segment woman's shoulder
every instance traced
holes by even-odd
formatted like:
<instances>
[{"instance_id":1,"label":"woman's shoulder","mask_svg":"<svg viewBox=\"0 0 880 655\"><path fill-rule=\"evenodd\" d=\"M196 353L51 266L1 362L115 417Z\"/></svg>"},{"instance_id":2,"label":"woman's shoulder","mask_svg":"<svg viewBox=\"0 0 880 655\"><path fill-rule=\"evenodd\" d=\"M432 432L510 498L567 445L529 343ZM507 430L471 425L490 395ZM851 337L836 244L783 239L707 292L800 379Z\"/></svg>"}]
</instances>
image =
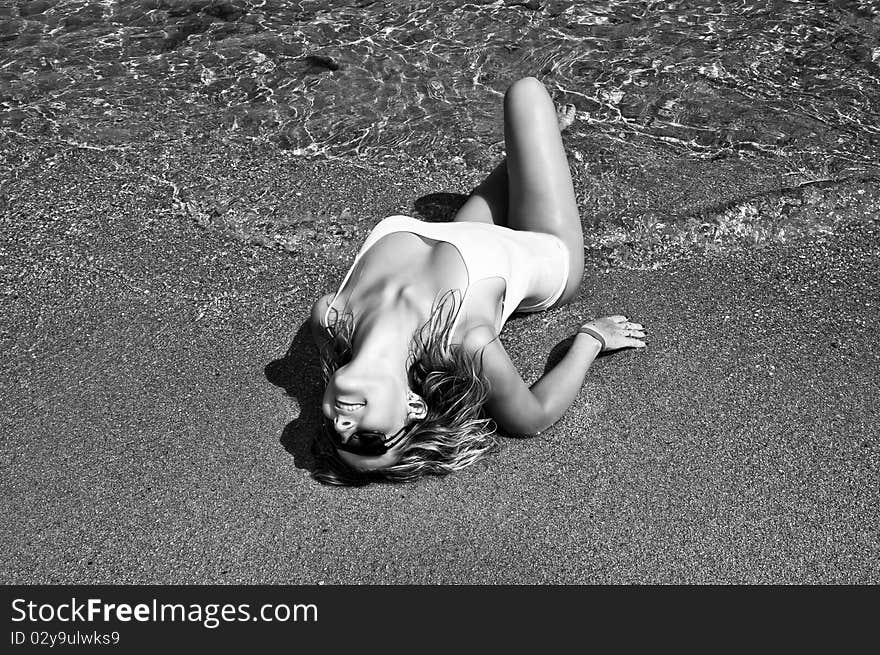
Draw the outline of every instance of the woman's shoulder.
<instances>
[{"instance_id":1,"label":"woman's shoulder","mask_svg":"<svg viewBox=\"0 0 880 655\"><path fill-rule=\"evenodd\" d=\"M490 344L494 342L498 339L498 333L494 326L488 323L481 322L481 323L465 326L461 334L459 342L464 351L473 356L482 352Z\"/></svg>"},{"instance_id":2,"label":"woman's shoulder","mask_svg":"<svg viewBox=\"0 0 880 655\"><path fill-rule=\"evenodd\" d=\"M381 229L402 224L423 224L424 222L419 219L406 215L397 214L388 216L382 219L375 225L373 229Z\"/></svg>"},{"instance_id":3,"label":"woman's shoulder","mask_svg":"<svg viewBox=\"0 0 880 655\"><path fill-rule=\"evenodd\" d=\"M310 321L313 325L321 327L326 327L326 315L335 297L335 294L331 292L322 296L316 300L311 309Z\"/></svg>"}]
</instances>

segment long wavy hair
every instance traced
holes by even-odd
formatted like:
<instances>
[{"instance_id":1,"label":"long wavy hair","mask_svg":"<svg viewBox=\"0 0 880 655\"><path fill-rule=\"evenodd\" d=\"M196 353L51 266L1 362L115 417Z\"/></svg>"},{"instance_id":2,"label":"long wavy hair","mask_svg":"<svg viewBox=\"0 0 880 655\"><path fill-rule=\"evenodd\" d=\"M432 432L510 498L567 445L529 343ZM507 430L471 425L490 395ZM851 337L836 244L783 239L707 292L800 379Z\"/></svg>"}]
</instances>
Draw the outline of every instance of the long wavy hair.
<instances>
[{"instance_id":1,"label":"long wavy hair","mask_svg":"<svg viewBox=\"0 0 880 655\"><path fill-rule=\"evenodd\" d=\"M411 343L408 367L408 382L411 389L423 398L427 406L427 415L412 427L399 462L380 470L366 472L352 468L340 457L332 439L333 425L328 421L324 422L321 434L314 444L313 451L317 465L312 477L324 484L358 486L377 481L410 482L426 475L443 475L468 467L499 448L494 422L486 416L484 406L489 393L488 380L483 376L479 353L471 356L462 346L449 344L455 317L461 306L461 292L454 290L443 295L435 304L428 319L414 335ZM351 312L341 313L333 312L332 325L327 327L329 339L321 351L321 363L325 385L337 369L352 359L352 338L356 328Z\"/></svg>"}]
</instances>

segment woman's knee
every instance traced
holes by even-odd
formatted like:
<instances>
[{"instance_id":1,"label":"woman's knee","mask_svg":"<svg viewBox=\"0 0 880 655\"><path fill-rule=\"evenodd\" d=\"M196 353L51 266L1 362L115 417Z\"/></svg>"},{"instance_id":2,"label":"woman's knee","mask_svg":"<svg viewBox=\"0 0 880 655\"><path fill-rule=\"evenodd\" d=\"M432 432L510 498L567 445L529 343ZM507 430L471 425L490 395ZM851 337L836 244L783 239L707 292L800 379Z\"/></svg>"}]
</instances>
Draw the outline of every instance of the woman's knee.
<instances>
[{"instance_id":1,"label":"woman's knee","mask_svg":"<svg viewBox=\"0 0 880 655\"><path fill-rule=\"evenodd\" d=\"M518 79L509 86L505 95L510 98L517 98L521 95L529 95L539 93L547 93L546 89L541 81L532 76L529 76Z\"/></svg>"},{"instance_id":2,"label":"woman's knee","mask_svg":"<svg viewBox=\"0 0 880 655\"><path fill-rule=\"evenodd\" d=\"M534 77L529 76L519 79L509 86L505 94L505 108L510 109L516 108L522 106L528 106L534 102L536 98L549 98L549 94L541 81Z\"/></svg>"}]
</instances>

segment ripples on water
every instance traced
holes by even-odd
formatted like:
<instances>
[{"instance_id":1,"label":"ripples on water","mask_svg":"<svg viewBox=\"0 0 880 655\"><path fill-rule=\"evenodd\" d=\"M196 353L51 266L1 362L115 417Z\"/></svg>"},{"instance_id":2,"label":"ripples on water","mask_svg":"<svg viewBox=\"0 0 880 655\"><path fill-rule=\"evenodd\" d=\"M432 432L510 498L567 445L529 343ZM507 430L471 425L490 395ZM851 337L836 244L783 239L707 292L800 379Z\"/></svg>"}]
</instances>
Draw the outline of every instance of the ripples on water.
<instances>
[{"instance_id":1,"label":"ripples on water","mask_svg":"<svg viewBox=\"0 0 880 655\"><path fill-rule=\"evenodd\" d=\"M233 0L35 1L0 4L0 127L10 137L118 148L147 140L157 143L208 136L267 143L301 157L326 156L376 163L392 158L461 156L476 168L488 165L501 153L500 96L510 81L527 74L540 76L558 100L575 103L581 120L567 139L578 160L626 162L644 157L686 159L752 159L785 175L794 171L820 176L875 175L880 134L880 7L875 0L799 1L794 0L554 2L414 2Z\"/></svg>"}]
</instances>

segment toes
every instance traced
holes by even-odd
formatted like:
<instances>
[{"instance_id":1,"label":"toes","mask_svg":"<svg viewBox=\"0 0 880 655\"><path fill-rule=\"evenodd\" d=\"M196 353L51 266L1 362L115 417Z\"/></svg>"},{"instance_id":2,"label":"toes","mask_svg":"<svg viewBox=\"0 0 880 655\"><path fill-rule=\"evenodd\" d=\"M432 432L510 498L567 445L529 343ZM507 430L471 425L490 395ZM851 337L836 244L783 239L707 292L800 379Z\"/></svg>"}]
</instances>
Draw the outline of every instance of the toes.
<instances>
[{"instance_id":1,"label":"toes","mask_svg":"<svg viewBox=\"0 0 880 655\"><path fill-rule=\"evenodd\" d=\"M564 130L572 124L576 119L576 109L574 105L569 103L564 105L560 104L556 105L557 119L560 130Z\"/></svg>"}]
</instances>

